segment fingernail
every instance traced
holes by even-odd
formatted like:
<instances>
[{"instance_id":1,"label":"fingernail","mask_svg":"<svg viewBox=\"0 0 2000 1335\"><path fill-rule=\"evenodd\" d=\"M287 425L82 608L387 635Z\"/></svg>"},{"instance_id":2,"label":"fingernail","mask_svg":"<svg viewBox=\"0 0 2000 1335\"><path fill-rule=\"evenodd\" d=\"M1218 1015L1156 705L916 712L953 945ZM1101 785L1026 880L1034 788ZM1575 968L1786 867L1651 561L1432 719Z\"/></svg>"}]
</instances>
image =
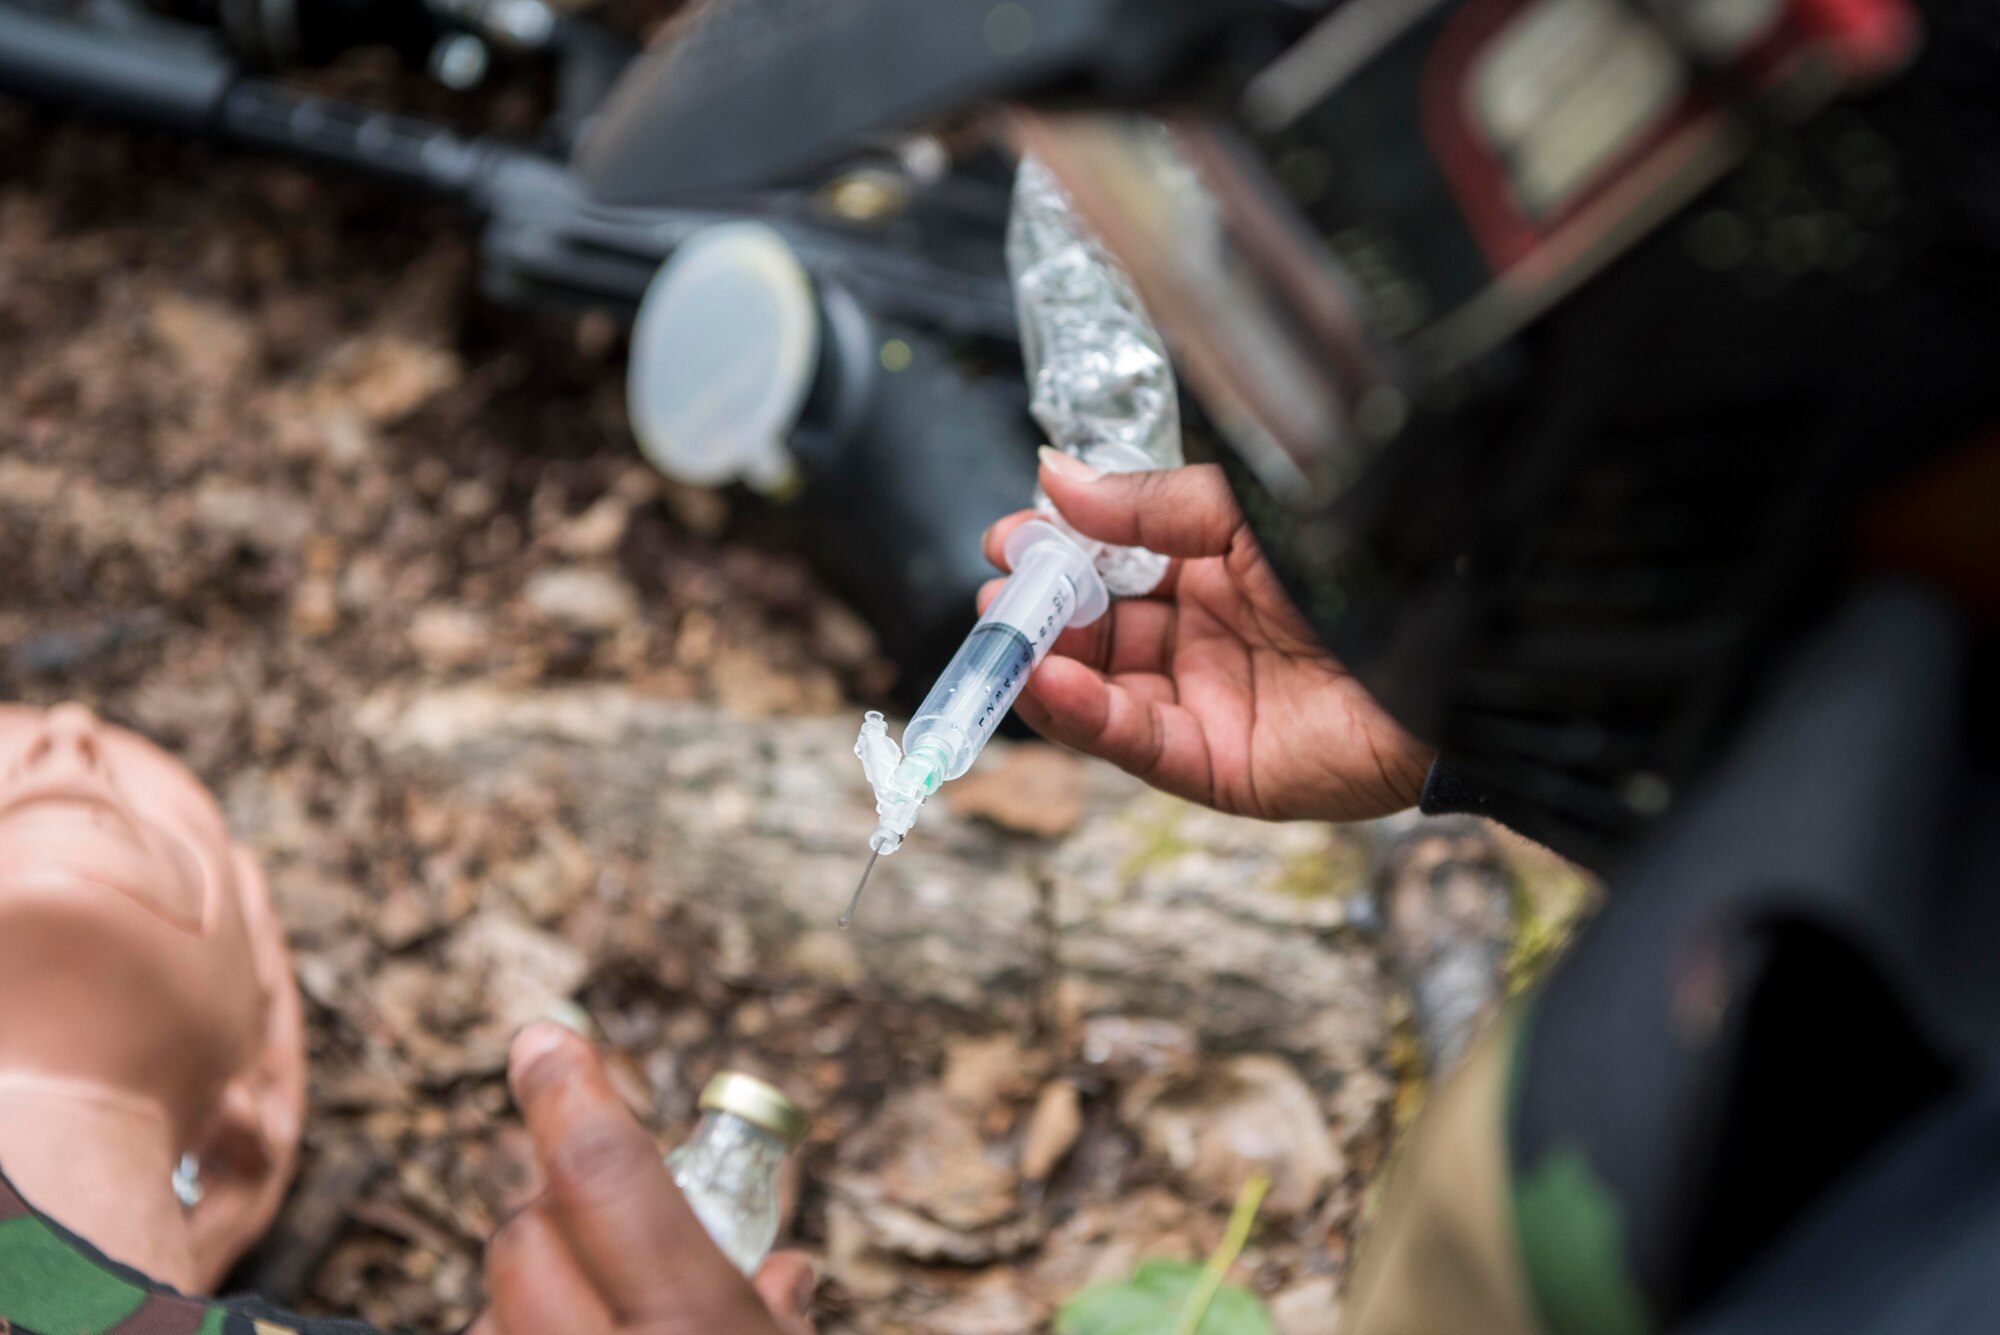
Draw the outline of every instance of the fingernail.
<instances>
[{"instance_id":1,"label":"fingernail","mask_svg":"<svg viewBox=\"0 0 2000 1335\"><path fill-rule=\"evenodd\" d=\"M817 1284L817 1273L815 1268L809 1265L803 1269L795 1283L793 1298L794 1309L801 1317L808 1314Z\"/></svg>"},{"instance_id":2,"label":"fingernail","mask_svg":"<svg viewBox=\"0 0 2000 1335\"><path fill-rule=\"evenodd\" d=\"M1096 469L1077 458L1045 445L1038 450L1038 457L1042 466L1064 480L1075 483L1086 483L1096 481L1101 475Z\"/></svg>"},{"instance_id":3,"label":"fingernail","mask_svg":"<svg viewBox=\"0 0 2000 1335\"><path fill-rule=\"evenodd\" d=\"M587 1010L574 1000L564 998L551 1003L543 1013L542 1018L560 1025L587 1040L593 1039L594 1024Z\"/></svg>"},{"instance_id":4,"label":"fingernail","mask_svg":"<svg viewBox=\"0 0 2000 1335\"><path fill-rule=\"evenodd\" d=\"M569 1031L555 1022L544 1020L529 1025L514 1039L509 1056L509 1067L517 1079L525 1078L537 1065L569 1039Z\"/></svg>"}]
</instances>

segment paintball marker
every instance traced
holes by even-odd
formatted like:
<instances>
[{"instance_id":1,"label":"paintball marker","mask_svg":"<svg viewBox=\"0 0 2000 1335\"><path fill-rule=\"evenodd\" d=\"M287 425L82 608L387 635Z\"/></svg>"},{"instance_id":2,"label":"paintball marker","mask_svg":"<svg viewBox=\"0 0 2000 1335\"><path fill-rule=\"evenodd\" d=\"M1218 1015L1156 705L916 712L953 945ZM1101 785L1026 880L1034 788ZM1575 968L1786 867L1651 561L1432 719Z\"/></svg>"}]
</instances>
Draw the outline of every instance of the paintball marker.
<instances>
[{"instance_id":1,"label":"paintball marker","mask_svg":"<svg viewBox=\"0 0 2000 1335\"><path fill-rule=\"evenodd\" d=\"M570 163L575 146L620 78L632 72L636 46L604 26L530 0L166 0L158 8L117 0L64 9L0 2L0 91L108 121L173 132L410 187L458 204L480 225L479 286L492 301L529 310L606 312L628 326L645 310L627 372L634 427L646 455L672 477L704 485L747 484L770 501L809 560L876 628L886 654L920 681L945 662L972 621L974 592L989 572L977 545L980 530L1032 491L1036 438L1026 415L1003 252L1010 166L996 155L954 154L928 135L865 139L822 172L765 185L693 193L671 205L606 203L586 189ZM470 89L500 60L544 65L553 91L548 119L530 144L306 92L291 75L360 45L393 47L452 90ZM723 362L753 375L754 391L716 412L713 371ZM678 271L668 262L691 240L714 232L720 244L696 248ZM783 330L788 350L782 362L765 362Z\"/></svg>"}]
</instances>

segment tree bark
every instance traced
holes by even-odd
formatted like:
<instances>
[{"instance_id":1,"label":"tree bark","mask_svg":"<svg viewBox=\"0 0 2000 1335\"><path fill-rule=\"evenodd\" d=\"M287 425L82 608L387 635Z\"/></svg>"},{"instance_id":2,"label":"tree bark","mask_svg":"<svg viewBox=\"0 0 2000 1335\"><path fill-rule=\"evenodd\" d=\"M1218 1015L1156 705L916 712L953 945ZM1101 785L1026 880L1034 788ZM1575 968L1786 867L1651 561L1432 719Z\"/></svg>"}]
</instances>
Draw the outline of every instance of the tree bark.
<instances>
[{"instance_id":1,"label":"tree bark","mask_svg":"<svg viewBox=\"0 0 2000 1335\"><path fill-rule=\"evenodd\" d=\"M1364 831L1309 824L1274 825L1220 815L1156 793L1108 766L1081 760L1083 805L1068 833L1052 838L1015 834L954 808L952 785L930 805L904 849L879 864L851 931L835 925L863 863L874 810L852 749L858 718L743 718L702 706L650 700L611 687L510 694L469 686L370 700L356 719L394 769L476 800L523 783L554 788L576 816L574 833L595 858L636 860L654 893L669 895L715 925L722 946L713 965L724 974L782 973L1029 1027L1113 1014L1169 1018L1210 1048L1285 1052L1321 1090L1380 1062L1391 1026L1379 953L1355 921L1368 918L1369 841ZM1006 766L1013 743L994 742L978 768Z\"/></svg>"}]
</instances>

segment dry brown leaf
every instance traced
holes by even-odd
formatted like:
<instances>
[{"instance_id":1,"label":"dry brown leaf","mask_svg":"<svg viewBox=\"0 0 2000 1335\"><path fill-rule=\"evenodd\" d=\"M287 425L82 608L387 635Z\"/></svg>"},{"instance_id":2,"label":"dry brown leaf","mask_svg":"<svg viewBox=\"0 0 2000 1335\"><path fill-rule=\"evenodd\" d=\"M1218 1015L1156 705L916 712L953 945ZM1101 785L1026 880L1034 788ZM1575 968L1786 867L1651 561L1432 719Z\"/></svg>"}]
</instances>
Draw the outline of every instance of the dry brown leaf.
<instances>
[{"instance_id":1,"label":"dry brown leaf","mask_svg":"<svg viewBox=\"0 0 2000 1335\"><path fill-rule=\"evenodd\" d=\"M536 572L523 592L529 608L549 621L583 630L609 633L629 624L638 616L638 602L628 582L612 572L586 567L555 567Z\"/></svg>"},{"instance_id":2,"label":"dry brown leaf","mask_svg":"<svg viewBox=\"0 0 2000 1335\"><path fill-rule=\"evenodd\" d=\"M1086 799L1083 770L1076 758L1051 746L1030 743L1008 747L993 763L978 765L944 791L951 808L961 815L986 819L1006 830L1046 838L1060 837L1074 829L1085 811Z\"/></svg>"},{"instance_id":3,"label":"dry brown leaf","mask_svg":"<svg viewBox=\"0 0 2000 1335\"><path fill-rule=\"evenodd\" d=\"M1035 1302L1024 1292L1021 1278L1010 1269L997 1268L983 1275L965 1291L944 1306L925 1313L922 1328L933 1335L1014 1335L1038 1328L1049 1316L1046 1305Z\"/></svg>"},{"instance_id":4,"label":"dry brown leaf","mask_svg":"<svg viewBox=\"0 0 2000 1335\"><path fill-rule=\"evenodd\" d=\"M327 374L315 388L323 404L351 406L366 422L379 427L393 426L410 416L436 395L457 384L464 373L458 355L449 349L388 333L373 333L357 338L336 351L329 363Z\"/></svg>"},{"instance_id":5,"label":"dry brown leaf","mask_svg":"<svg viewBox=\"0 0 2000 1335\"><path fill-rule=\"evenodd\" d=\"M1262 1171L1272 1179L1264 1209L1275 1218L1304 1216L1340 1175L1343 1166L1314 1093L1289 1064L1276 1057L1252 1053L1212 1064L1191 1077L1153 1077L1129 1090L1120 1105L1120 1115L1150 1151L1161 1156L1188 1182L1219 1203L1230 1201L1254 1173Z\"/></svg>"},{"instance_id":6,"label":"dry brown leaf","mask_svg":"<svg viewBox=\"0 0 2000 1335\"><path fill-rule=\"evenodd\" d=\"M1267 1300L1267 1309L1280 1335L1339 1335L1341 1308L1338 1283L1332 1275L1321 1275L1298 1281Z\"/></svg>"},{"instance_id":7,"label":"dry brown leaf","mask_svg":"<svg viewBox=\"0 0 2000 1335\"><path fill-rule=\"evenodd\" d=\"M453 970L482 982L485 1014L510 1033L544 1015L553 1004L569 997L589 974L589 961L578 949L562 939L497 911L478 912L452 936L445 955Z\"/></svg>"},{"instance_id":8,"label":"dry brown leaf","mask_svg":"<svg viewBox=\"0 0 2000 1335\"><path fill-rule=\"evenodd\" d=\"M1044 1087L1031 1116L1023 1139L1020 1164L1022 1176L1029 1181L1045 1181L1075 1143L1082 1127L1080 1095L1075 1085L1065 1080L1056 1080Z\"/></svg>"},{"instance_id":9,"label":"dry brown leaf","mask_svg":"<svg viewBox=\"0 0 2000 1335\"><path fill-rule=\"evenodd\" d=\"M1026 1052L1016 1038L1004 1034L987 1037L953 1039L947 1043L945 1062L940 1081L945 1093L976 1113L982 1113L1003 1097L1024 1096L1032 1087L1045 1060L1042 1055Z\"/></svg>"},{"instance_id":10,"label":"dry brown leaf","mask_svg":"<svg viewBox=\"0 0 2000 1335\"><path fill-rule=\"evenodd\" d=\"M408 639L411 647L423 663L434 670L447 670L470 666L485 656L493 640L492 631L485 618L470 609L451 604L430 604L416 610L409 620Z\"/></svg>"},{"instance_id":11,"label":"dry brown leaf","mask_svg":"<svg viewBox=\"0 0 2000 1335\"><path fill-rule=\"evenodd\" d=\"M833 1186L854 1208L871 1244L908 1257L972 1263L1014 1253L1040 1233L1038 1222L1018 1214L1017 1178L998 1149L985 1143L973 1112L938 1086L926 1085L895 1094L870 1124L844 1142Z\"/></svg>"},{"instance_id":12,"label":"dry brown leaf","mask_svg":"<svg viewBox=\"0 0 2000 1335\"><path fill-rule=\"evenodd\" d=\"M217 303L189 298L176 292L158 296L148 313L150 333L168 350L185 374L211 386L224 387L237 383L251 372L260 353L257 329L241 313Z\"/></svg>"}]
</instances>

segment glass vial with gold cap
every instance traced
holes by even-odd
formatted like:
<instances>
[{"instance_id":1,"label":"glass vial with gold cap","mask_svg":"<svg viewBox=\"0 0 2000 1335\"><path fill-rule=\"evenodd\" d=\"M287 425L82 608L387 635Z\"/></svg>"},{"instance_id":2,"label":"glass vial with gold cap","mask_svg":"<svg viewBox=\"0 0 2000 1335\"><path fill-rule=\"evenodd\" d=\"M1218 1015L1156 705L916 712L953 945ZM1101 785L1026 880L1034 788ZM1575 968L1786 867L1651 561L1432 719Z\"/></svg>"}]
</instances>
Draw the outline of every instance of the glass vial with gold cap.
<instances>
[{"instance_id":1,"label":"glass vial with gold cap","mask_svg":"<svg viewBox=\"0 0 2000 1335\"><path fill-rule=\"evenodd\" d=\"M778 1173L786 1154L800 1143L808 1126L804 1111L769 1084L738 1072L724 1072L711 1079L700 1096L701 1120L692 1138L667 1156L667 1166L712 1239L739 1269L754 1274L775 1241L779 1221Z\"/></svg>"}]
</instances>

